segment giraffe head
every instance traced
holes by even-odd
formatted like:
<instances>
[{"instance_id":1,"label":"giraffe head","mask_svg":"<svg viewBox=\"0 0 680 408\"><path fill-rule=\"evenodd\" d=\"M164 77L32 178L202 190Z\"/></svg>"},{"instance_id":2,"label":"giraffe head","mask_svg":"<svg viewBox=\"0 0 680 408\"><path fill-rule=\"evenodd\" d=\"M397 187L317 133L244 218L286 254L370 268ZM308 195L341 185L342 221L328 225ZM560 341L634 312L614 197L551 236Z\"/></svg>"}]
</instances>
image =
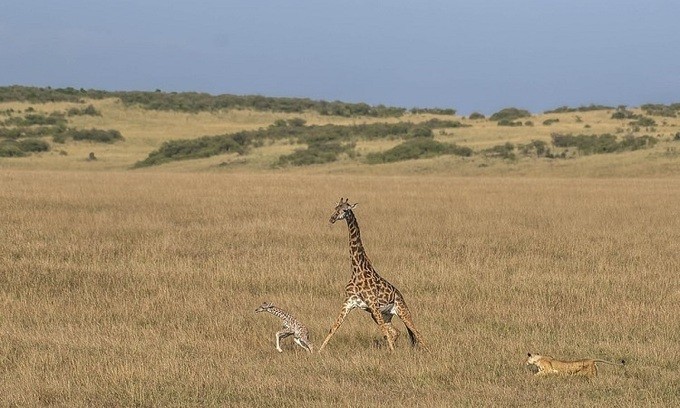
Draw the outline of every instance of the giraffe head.
<instances>
[{"instance_id":1,"label":"giraffe head","mask_svg":"<svg viewBox=\"0 0 680 408\"><path fill-rule=\"evenodd\" d=\"M336 222L338 220L346 219L345 218L348 212L349 212L357 206L357 203L349 205L348 199L341 198L329 220L331 224Z\"/></svg>"},{"instance_id":2,"label":"giraffe head","mask_svg":"<svg viewBox=\"0 0 680 408\"><path fill-rule=\"evenodd\" d=\"M255 311L256 313L263 312L273 307L273 304L269 302L264 302L263 304L258 307Z\"/></svg>"}]
</instances>

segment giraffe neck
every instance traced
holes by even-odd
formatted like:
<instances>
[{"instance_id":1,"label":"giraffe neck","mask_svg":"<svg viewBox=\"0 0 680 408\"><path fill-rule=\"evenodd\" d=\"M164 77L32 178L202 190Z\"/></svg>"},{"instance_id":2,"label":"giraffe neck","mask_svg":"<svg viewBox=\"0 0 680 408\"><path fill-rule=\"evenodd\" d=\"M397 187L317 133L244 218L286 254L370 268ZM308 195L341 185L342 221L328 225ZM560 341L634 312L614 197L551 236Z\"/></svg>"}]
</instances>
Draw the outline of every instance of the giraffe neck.
<instances>
[{"instance_id":1,"label":"giraffe neck","mask_svg":"<svg viewBox=\"0 0 680 408\"><path fill-rule=\"evenodd\" d=\"M354 275L359 272L372 271L372 267L363 247L358 223L352 211L350 209L345 216L349 231L349 239L350 253Z\"/></svg>"}]
</instances>

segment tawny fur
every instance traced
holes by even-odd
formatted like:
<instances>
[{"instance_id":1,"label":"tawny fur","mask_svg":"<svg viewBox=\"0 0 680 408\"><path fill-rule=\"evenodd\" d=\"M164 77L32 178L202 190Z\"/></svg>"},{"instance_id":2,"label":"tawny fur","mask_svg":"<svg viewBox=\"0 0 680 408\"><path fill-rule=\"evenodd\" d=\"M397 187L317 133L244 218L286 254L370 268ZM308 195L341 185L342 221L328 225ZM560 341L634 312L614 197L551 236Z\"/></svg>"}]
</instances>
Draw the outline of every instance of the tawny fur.
<instances>
[{"instance_id":1,"label":"tawny fur","mask_svg":"<svg viewBox=\"0 0 680 408\"><path fill-rule=\"evenodd\" d=\"M597 377L597 363L622 366L626 363L623 360L619 363L610 362L605 360L597 359L561 360L554 359L554 357L538 355L529 353L525 364L535 370L535 375L540 376L553 374L585 376L590 378Z\"/></svg>"}]
</instances>

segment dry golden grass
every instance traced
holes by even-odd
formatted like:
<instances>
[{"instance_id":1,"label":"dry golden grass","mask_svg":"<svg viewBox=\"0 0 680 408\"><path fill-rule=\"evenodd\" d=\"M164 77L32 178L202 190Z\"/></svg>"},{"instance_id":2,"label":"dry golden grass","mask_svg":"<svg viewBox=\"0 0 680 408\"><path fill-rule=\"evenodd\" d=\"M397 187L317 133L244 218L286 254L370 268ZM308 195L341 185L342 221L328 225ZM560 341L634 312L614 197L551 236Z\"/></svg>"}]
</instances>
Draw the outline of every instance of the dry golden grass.
<instances>
[{"instance_id":1,"label":"dry golden grass","mask_svg":"<svg viewBox=\"0 0 680 408\"><path fill-rule=\"evenodd\" d=\"M0 244L0 405L5 406L360 406L513 406L535 404L587 406L674 406L680 404L680 296L678 244L680 240L680 179L481 178L287 174L254 174L87 171L30 171L0 170L0 209L3 237ZM295 351L288 338L281 355L273 349L277 320L253 312L264 299L288 309L308 325L318 347L339 310L349 273L347 230L344 224L328 225L328 218L340 195L359 202L356 212L368 254L377 269L402 291L432 352L411 351L402 335L393 354L375 344L380 332L365 312L353 311L321 355ZM521 365L527 352L550 354L563 358L591 357L628 360L627 368L603 366L595 380L571 378L535 378Z\"/></svg>"}]
</instances>

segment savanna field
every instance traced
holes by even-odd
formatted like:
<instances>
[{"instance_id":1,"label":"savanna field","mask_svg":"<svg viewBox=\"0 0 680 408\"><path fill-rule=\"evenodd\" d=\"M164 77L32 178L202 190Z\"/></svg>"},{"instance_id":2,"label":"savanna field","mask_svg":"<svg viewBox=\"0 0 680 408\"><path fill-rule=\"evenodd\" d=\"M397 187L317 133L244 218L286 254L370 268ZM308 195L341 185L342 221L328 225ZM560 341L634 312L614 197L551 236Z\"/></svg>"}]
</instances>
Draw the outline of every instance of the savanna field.
<instances>
[{"instance_id":1,"label":"savanna field","mask_svg":"<svg viewBox=\"0 0 680 408\"><path fill-rule=\"evenodd\" d=\"M356 140L355 152L330 163L305 166L271 166L277 157L300 147L286 140L268 141L241 154L230 153L136 169L132 166L168 140L250 130L302 116L308 124L379 122L378 118L355 118L242 110L192 113L157 111L104 99L90 101L102 115L69 117L68 125L78 129L118 129L125 139L111 144L69 140L25 157L0 157L0 406L512 406L542 404L580 406L677 406L680 402L680 256L680 164L674 139L680 118L658 119L654 131L639 130L660 140L647 149L596 155L571 154L566 159L523 156L510 159L477 153L500 143L524 144L536 139L549 141L553 132L603 134L625 127L605 111L534 115L533 126L501 127L490 121L455 118L471 127L434 130L434 140L473 148L471 157L443 156L381 164L365 164L363 156L398 145L396 139ZM402 322L393 320L402 335L390 354L369 314L355 309L321 353L308 354L289 339L283 340L283 353L276 352L274 335L281 323L274 316L254 312L266 300L291 312L309 327L315 347L319 347L342 306L344 288L351 275L346 223L329 224L328 219L341 196L353 201L365 248L376 270L402 292L431 352L410 348ZM570 358L625 359L625 367L600 365L598 378L536 377L523 365L527 352ZM79 104L2 102L0 110L61 112ZM398 120L425 121L438 115L418 113ZM548 127L540 124L547 118L561 119ZM85 160L92 151L98 160Z\"/></svg>"}]
</instances>

